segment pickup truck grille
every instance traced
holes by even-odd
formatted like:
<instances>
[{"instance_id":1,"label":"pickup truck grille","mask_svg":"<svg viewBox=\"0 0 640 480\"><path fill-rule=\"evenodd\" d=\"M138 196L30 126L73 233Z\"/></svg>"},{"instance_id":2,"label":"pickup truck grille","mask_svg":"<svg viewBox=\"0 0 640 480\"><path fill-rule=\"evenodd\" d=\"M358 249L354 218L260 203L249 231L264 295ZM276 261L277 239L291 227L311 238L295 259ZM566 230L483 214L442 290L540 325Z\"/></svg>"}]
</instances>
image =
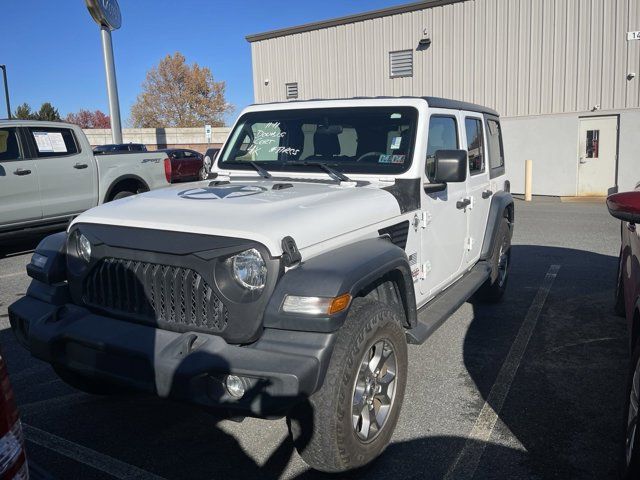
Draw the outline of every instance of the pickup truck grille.
<instances>
[{"instance_id":1,"label":"pickup truck grille","mask_svg":"<svg viewBox=\"0 0 640 480\"><path fill-rule=\"evenodd\" d=\"M117 258L102 258L85 278L83 298L86 305L112 311L122 315L154 322L161 326L193 327L214 332L221 332L226 328L229 318L228 310L201 275L192 269Z\"/></svg>"}]
</instances>

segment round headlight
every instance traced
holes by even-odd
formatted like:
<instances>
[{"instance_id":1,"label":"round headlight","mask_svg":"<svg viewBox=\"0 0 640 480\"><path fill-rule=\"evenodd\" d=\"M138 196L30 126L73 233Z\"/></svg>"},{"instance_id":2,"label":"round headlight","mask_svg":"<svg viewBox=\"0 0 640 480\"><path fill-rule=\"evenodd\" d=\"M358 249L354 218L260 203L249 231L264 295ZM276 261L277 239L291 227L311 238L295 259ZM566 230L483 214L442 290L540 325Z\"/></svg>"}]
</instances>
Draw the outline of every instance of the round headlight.
<instances>
[{"instance_id":1,"label":"round headlight","mask_svg":"<svg viewBox=\"0 0 640 480\"><path fill-rule=\"evenodd\" d=\"M88 263L91 258L91 244L87 237L82 234L80 234L78 238L76 246L77 246L77 252L79 257Z\"/></svg>"},{"instance_id":2,"label":"round headlight","mask_svg":"<svg viewBox=\"0 0 640 480\"><path fill-rule=\"evenodd\" d=\"M231 257L231 263L233 276L236 281L243 287L250 290L258 290L263 288L266 282L267 270L265 262L259 251L255 249L249 249Z\"/></svg>"}]
</instances>

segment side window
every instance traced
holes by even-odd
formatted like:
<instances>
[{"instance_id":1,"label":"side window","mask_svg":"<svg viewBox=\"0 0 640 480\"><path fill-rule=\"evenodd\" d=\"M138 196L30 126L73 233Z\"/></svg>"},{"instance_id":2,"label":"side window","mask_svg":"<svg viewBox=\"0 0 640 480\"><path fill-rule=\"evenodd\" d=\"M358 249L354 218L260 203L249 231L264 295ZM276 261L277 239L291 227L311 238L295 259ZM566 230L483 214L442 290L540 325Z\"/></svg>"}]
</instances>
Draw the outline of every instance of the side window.
<instances>
[{"instance_id":1,"label":"side window","mask_svg":"<svg viewBox=\"0 0 640 480\"><path fill-rule=\"evenodd\" d=\"M430 181L434 181L435 167L435 152L439 150L454 150L459 148L458 138L457 123L455 117L436 115L431 115L429 124L427 150L426 166L425 168L427 177Z\"/></svg>"},{"instance_id":2,"label":"side window","mask_svg":"<svg viewBox=\"0 0 640 480\"><path fill-rule=\"evenodd\" d=\"M501 130L499 122L492 119L488 119L487 124L489 155L489 162L491 170L498 169L504 166L504 155Z\"/></svg>"},{"instance_id":3,"label":"side window","mask_svg":"<svg viewBox=\"0 0 640 480\"><path fill-rule=\"evenodd\" d=\"M71 129L44 127L30 127L28 128L36 148L37 157L42 158L66 156L72 155L79 152L79 148L72 130Z\"/></svg>"},{"instance_id":4,"label":"side window","mask_svg":"<svg viewBox=\"0 0 640 480\"><path fill-rule=\"evenodd\" d=\"M482 122L480 119L472 118L465 118L465 127L467 139L467 145L470 175L475 175L483 172L485 168L484 149Z\"/></svg>"},{"instance_id":5,"label":"side window","mask_svg":"<svg viewBox=\"0 0 640 480\"><path fill-rule=\"evenodd\" d=\"M16 130L15 128L2 128L0 131L0 161L18 160L22 158Z\"/></svg>"}]
</instances>

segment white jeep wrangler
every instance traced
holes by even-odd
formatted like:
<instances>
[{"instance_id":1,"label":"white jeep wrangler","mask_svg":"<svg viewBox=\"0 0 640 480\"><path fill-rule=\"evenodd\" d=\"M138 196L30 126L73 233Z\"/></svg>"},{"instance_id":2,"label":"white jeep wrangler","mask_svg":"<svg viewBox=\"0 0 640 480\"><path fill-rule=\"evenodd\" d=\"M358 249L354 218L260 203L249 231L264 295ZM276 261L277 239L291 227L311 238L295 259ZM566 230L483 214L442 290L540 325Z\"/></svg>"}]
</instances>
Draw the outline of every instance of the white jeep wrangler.
<instances>
[{"instance_id":1,"label":"white jeep wrangler","mask_svg":"<svg viewBox=\"0 0 640 480\"><path fill-rule=\"evenodd\" d=\"M66 382L88 392L105 393L127 387L226 411L234 416L287 417L291 435L303 459L315 469L334 472L357 468L375 459L389 442L400 413L407 377L407 343L422 343L445 319L472 296L493 301L500 299L507 281L514 210L505 171L499 116L495 111L463 102L431 98L381 98L298 102L252 106L243 111L218 157L210 180L143 193L100 206L78 216L66 232L43 239L26 270L33 279L26 296L9 307L11 324L19 340L34 356L50 363Z\"/></svg>"}]
</instances>

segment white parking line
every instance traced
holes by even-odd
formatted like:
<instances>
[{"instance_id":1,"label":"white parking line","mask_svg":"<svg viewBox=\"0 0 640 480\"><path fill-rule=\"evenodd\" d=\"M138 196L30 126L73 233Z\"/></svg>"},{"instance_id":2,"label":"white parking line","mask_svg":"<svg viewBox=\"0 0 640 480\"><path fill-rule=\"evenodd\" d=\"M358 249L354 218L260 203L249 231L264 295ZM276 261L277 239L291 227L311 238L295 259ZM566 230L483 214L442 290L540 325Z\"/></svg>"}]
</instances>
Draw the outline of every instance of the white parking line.
<instances>
[{"instance_id":1,"label":"white parking line","mask_svg":"<svg viewBox=\"0 0 640 480\"><path fill-rule=\"evenodd\" d=\"M164 480L163 478L134 466L120 461L113 458L90 449L27 424L23 424L23 429L26 440L30 442L53 451L66 457L122 480Z\"/></svg>"},{"instance_id":2,"label":"white parking line","mask_svg":"<svg viewBox=\"0 0 640 480\"><path fill-rule=\"evenodd\" d=\"M500 413L526 349L537 323L545 302L559 270L561 265L551 265L529 309L485 403L467 439L463 448L447 472L444 480L469 480L473 478L487 444L490 439Z\"/></svg>"}]
</instances>

